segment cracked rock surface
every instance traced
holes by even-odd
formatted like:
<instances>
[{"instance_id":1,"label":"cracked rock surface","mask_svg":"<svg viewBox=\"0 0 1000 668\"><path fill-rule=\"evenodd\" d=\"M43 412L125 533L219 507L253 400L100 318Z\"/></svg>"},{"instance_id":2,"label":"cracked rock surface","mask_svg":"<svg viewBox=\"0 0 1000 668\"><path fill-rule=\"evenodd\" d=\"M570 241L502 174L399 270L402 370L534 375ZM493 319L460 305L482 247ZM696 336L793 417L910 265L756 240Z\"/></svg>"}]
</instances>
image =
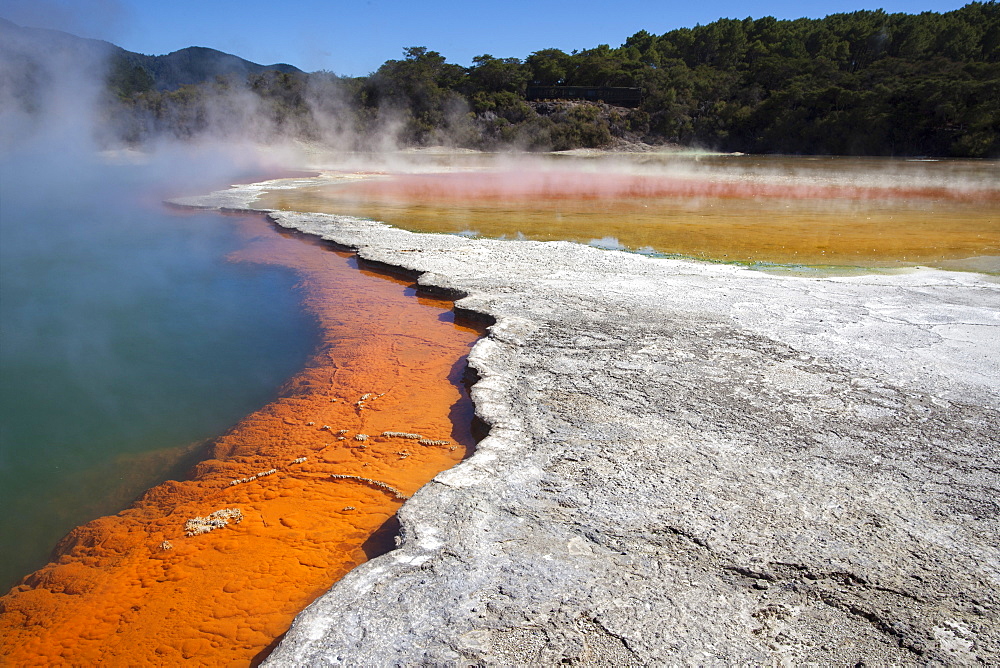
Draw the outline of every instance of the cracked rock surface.
<instances>
[{"instance_id":1,"label":"cracked rock surface","mask_svg":"<svg viewBox=\"0 0 1000 668\"><path fill-rule=\"evenodd\" d=\"M362 258L419 272L420 282L464 293L455 307L495 317L496 322L469 358L480 379L472 390L478 414L491 428L474 456L424 486L401 510L402 546L355 569L304 611L266 664L272 666L373 665L579 665L888 664L1000 664L1000 474L1000 282L980 275L921 270L897 275L809 278L768 275L730 266L648 258L561 242L497 241L412 233L349 217L271 212L274 222L357 249Z\"/></svg>"}]
</instances>

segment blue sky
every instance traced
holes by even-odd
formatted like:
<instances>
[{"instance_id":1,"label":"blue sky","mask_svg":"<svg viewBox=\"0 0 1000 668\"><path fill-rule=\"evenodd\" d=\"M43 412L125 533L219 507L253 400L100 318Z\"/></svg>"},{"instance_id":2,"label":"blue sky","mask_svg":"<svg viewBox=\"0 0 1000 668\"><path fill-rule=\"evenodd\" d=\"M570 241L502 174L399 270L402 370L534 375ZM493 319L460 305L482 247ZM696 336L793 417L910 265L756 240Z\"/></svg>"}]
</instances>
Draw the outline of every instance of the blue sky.
<instances>
[{"instance_id":1,"label":"blue sky","mask_svg":"<svg viewBox=\"0 0 1000 668\"><path fill-rule=\"evenodd\" d=\"M951 11L967 3L963 0L759 0L753 3L736 0L690 0L683 2L632 0L577 0L573 2L510 0L503 2L372 0L288 0L284 2L257 0L0 0L0 15L19 24L60 29L84 36L108 40L132 51L158 56L188 46L212 47L265 65L285 61L308 71L327 69L342 75L366 75L386 60L401 57L404 46L425 46L443 54L449 61L468 66L474 56L487 53L497 57L524 57L542 48L587 49L604 42L616 47L642 28L656 35L677 28L705 24L722 17L737 18L771 16L779 18L822 17L833 13L882 8L889 12Z\"/></svg>"}]
</instances>

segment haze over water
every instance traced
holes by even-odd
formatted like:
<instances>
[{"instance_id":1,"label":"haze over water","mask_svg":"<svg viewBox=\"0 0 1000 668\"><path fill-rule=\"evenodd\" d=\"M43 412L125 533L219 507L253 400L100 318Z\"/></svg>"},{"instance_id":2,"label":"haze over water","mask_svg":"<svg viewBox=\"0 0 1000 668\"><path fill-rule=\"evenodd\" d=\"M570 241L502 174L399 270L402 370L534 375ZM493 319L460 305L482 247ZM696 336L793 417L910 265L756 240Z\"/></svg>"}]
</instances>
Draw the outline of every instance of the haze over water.
<instances>
[{"instance_id":1,"label":"haze over water","mask_svg":"<svg viewBox=\"0 0 1000 668\"><path fill-rule=\"evenodd\" d=\"M69 529L98 515L116 512L144 489L172 474L196 443L214 436L269 399L280 382L300 367L311 348L313 329L298 307L292 273L278 267L235 264L225 258L243 244L234 227L216 214L167 211L159 202L173 193L151 189L167 174L187 173L184 166L117 164L11 154L0 163L2 214L2 302L0 498L3 508L1 580L8 584L43 562L56 540ZM311 187L271 192L259 204L270 207L366 216L411 229L506 238L565 239L611 248L771 266L902 267L916 264L1000 272L1000 190L996 163L963 161L919 162L874 159L648 155L604 157L550 156L525 159L452 154L396 164L360 179L335 174ZM188 174L187 191L204 192L225 185Z\"/></svg>"},{"instance_id":2,"label":"haze over water","mask_svg":"<svg viewBox=\"0 0 1000 668\"><path fill-rule=\"evenodd\" d=\"M176 474L197 443L216 435L271 398L280 384L302 366L314 343L315 324L301 311L293 273L283 268L230 262L226 257L244 244L235 225L218 214L170 211L160 203L166 192L153 188L167 178L197 192L220 186L181 164L118 164L51 153L46 156L9 154L0 161L0 321L2 325L0 377L0 585L6 586L45 562L57 540L75 526L103 514L118 512L151 485Z\"/></svg>"},{"instance_id":3,"label":"haze over water","mask_svg":"<svg viewBox=\"0 0 1000 668\"><path fill-rule=\"evenodd\" d=\"M423 294L409 279L364 269L351 255L270 224L264 218L187 212L148 222L145 215L114 217L113 233L102 239L103 217L83 216L80 233L97 232L89 247L84 240L56 261L80 264L94 256L115 266L117 280L100 281L86 305L98 313L88 338L107 338L105 329L126 330L112 352L126 352L124 364L113 377L141 399L148 393L163 401L152 407L128 394L111 394L123 407L106 416L105 439L90 443L89 458L109 461L90 466L64 446L78 446L77 434L44 434L11 475L46 477L54 464L80 468L68 480L86 483L92 497L106 497L106 513L122 509L129 499L113 487L119 476L136 469L148 480L132 493L162 478L184 447L148 454L129 445L178 441L158 434L178 425L197 426L196 404L182 390L207 402L219 398L223 410L241 395L234 383L254 384L247 369L267 369L284 348L309 351L308 359L290 364L295 374L263 384L268 397L206 448L195 468L153 487L122 512L78 526L57 549L52 560L2 597L0 652L16 665L170 665L187 660L206 665L247 665L266 654L300 611L353 567L393 546L393 516L401 503L440 471L461 461L475 441L471 400L464 388L466 354L483 332L479 325L457 320L450 300ZM255 276L260 266L293 268L304 310L313 317L318 335L299 347L295 337L267 325L295 316L253 303L295 294L288 282L274 291L216 271L215 259ZM212 344L220 336L239 353L249 343L261 344L249 353L249 366L215 370L216 359L177 360L174 339L186 337L216 357L230 351ZM79 490L61 499L58 485L23 490L24 507L39 517L86 500ZM170 340L152 352L153 365L133 353L129 323L119 315L145 321L140 333L165 329ZM173 297L211 305L226 316L188 315L184 305L166 309L167 317L119 306L122 301L165 303ZM230 527L207 534L190 529L219 507L229 509ZM209 298L192 288L175 294L162 286L185 282L185 273L211 278ZM51 417L38 410L27 426L50 423L75 431L77 415ZM17 526L11 538L11 553L31 526ZM264 337L258 342L234 314L241 314ZM122 176L113 170L97 170L113 184ZM52 373L81 366L62 359ZM18 520L30 525L29 512L18 512ZM102 393L115 386L108 381L95 388ZM119 263L107 250L126 254ZM205 431L215 437L226 424ZM222 185L203 183L202 192ZM11 361L32 362L30 354ZM130 198L124 189L109 194ZM103 373L94 363L85 371ZM72 313L86 320L85 308ZM249 289L247 300L235 288Z\"/></svg>"},{"instance_id":4,"label":"haze over water","mask_svg":"<svg viewBox=\"0 0 1000 668\"><path fill-rule=\"evenodd\" d=\"M371 218L413 230L516 239L569 240L609 248L769 267L895 268L919 265L943 268L1000 272L1000 171L994 161L912 161L896 159L658 154L634 154L609 156L564 155L518 158L469 155L431 158L430 163L395 166L368 180L332 179L305 189L273 192L260 203L265 207L352 215Z\"/></svg>"}]
</instances>

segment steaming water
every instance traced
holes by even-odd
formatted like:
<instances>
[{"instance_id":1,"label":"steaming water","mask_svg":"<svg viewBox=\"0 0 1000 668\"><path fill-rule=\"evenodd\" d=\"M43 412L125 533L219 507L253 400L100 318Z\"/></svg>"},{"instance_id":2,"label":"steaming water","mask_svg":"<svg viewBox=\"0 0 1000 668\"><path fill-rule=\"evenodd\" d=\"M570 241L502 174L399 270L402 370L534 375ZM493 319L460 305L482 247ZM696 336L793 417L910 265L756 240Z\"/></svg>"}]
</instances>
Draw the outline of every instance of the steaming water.
<instances>
[{"instance_id":1,"label":"steaming water","mask_svg":"<svg viewBox=\"0 0 1000 668\"><path fill-rule=\"evenodd\" d=\"M368 180L341 179L304 189L272 192L261 205L290 210L330 212L372 218L417 231L442 232L515 239L568 240L610 248L763 266L889 268L919 265L1000 272L1000 170L994 161L913 161L878 159L640 154L614 157L562 156L528 159L498 158L489 163L483 156L436 157L436 164L398 168Z\"/></svg>"},{"instance_id":2,"label":"steaming water","mask_svg":"<svg viewBox=\"0 0 1000 668\"><path fill-rule=\"evenodd\" d=\"M312 321L300 310L293 273L282 268L229 262L225 257L243 244L233 220L216 214L171 212L159 203L163 193L150 190L167 175L161 166L115 165L20 156L0 157L0 322L2 326L0 372L0 584L7 585L44 563L57 540L74 526L104 514L117 512L146 488L172 475L197 443L223 431L245 414L269 400L282 381L302 366L316 338ZM213 185L191 179L186 185L195 192L205 192Z\"/></svg>"}]
</instances>

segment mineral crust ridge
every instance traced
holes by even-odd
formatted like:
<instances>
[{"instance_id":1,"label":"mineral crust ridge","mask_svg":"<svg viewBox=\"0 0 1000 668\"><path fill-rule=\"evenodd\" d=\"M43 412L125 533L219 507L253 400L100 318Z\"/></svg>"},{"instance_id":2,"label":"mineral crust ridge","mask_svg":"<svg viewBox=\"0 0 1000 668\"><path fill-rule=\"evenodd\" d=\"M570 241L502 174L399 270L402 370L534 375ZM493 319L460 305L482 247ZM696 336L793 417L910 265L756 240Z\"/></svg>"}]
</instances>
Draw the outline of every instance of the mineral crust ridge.
<instances>
[{"instance_id":1,"label":"mineral crust ridge","mask_svg":"<svg viewBox=\"0 0 1000 668\"><path fill-rule=\"evenodd\" d=\"M422 284L462 294L455 307L496 321L468 358L479 379L471 390L478 415L490 428L472 457L436 477L402 506L400 547L356 568L300 614L265 666L399 665L880 665L1000 665L1000 466L1000 282L993 276L919 269L892 274L805 277L764 273L737 266L652 258L565 242L503 241L406 232L380 223L343 216L268 211L275 223L357 250L361 259L414 271ZM185 203L251 209L257 190L237 190Z\"/></svg>"}]
</instances>

